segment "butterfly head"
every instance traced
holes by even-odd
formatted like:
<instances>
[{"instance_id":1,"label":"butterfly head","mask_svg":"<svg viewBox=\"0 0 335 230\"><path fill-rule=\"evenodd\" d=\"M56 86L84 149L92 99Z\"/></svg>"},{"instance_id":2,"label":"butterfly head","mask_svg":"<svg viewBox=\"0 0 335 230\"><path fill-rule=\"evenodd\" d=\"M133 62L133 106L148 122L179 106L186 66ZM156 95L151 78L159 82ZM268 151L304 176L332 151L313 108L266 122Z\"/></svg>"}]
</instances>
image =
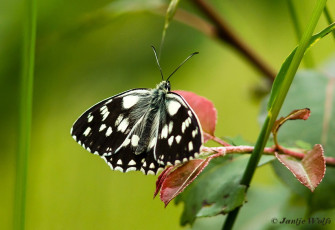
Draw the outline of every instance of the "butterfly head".
<instances>
[{"instance_id":1,"label":"butterfly head","mask_svg":"<svg viewBox=\"0 0 335 230\"><path fill-rule=\"evenodd\" d=\"M170 92L171 87L170 86L170 82L168 81L163 80L160 84L157 85L157 89L162 90L166 92Z\"/></svg>"}]
</instances>

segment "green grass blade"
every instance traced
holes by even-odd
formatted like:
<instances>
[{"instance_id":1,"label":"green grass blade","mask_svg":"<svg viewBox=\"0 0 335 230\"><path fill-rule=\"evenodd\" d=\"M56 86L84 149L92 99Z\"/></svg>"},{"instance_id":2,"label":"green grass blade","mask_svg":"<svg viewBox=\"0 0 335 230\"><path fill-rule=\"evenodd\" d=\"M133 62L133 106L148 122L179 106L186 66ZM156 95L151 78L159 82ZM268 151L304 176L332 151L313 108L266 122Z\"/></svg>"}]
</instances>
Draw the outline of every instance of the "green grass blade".
<instances>
[{"instance_id":1,"label":"green grass blade","mask_svg":"<svg viewBox=\"0 0 335 230\"><path fill-rule=\"evenodd\" d=\"M24 33L22 61L21 85L20 89L19 120L18 152L17 156L16 173L14 213L14 224L13 222L14 229L25 229L25 220L26 198L27 177L28 159L30 147L31 133L32 109L33 81L35 48L36 30L36 0L28 0L25 2Z\"/></svg>"}]
</instances>

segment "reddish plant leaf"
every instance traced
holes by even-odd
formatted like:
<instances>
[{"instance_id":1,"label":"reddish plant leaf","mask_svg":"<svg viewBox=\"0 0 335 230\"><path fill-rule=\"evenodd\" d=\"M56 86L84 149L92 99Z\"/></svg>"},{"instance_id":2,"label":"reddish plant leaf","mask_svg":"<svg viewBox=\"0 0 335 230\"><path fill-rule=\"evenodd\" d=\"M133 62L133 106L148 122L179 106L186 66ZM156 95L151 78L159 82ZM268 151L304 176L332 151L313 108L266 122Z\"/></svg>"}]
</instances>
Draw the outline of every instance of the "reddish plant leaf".
<instances>
[{"instance_id":1,"label":"reddish plant leaf","mask_svg":"<svg viewBox=\"0 0 335 230\"><path fill-rule=\"evenodd\" d=\"M302 120L306 120L309 118L310 114L310 109L308 108L303 108L305 109L300 109L294 110L288 115L285 117L280 117L274 124L272 131L274 134L275 136L277 132L281 125L283 125L286 121L291 120L295 120L299 119Z\"/></svg>"},{"instance_id":2,"label":"reddish plant leaf","mask_svg":"<svg viewBox=\"0 0 335 230\"><path fill-rule=\"evenodd\" d=\"M210 157L206 159L197 159L189 161L183 164L172 171L166 172L167 173L161 177L162 181L157 184L161 184L160 188L161 190L160 195L160 199L165 203L165 207L173 199L185 189L202 171L208 164L211 159ZM156 190L157 193L157 187Z\"/></svg>"},{"instance_id":3,"label":"reddish plant leaf","mask_svg":"<svg viewBox=\"0 0 335 230\"><path fill-rule=\"evenodd\" d=\"M217 112L212 102L207 99L192 92L178 90L174 92L182 96L187 102L191 107L196 114L201 124L202 129L204 133L204 142L205 142L211 139L214 135L217 119ZM206 135L206 133L208 134L210 135Z\"/></svg>"},{"instance_id":4,"label":"reddish plant leaf","mask_svg":"<svg viewBox=\"0 0 335 230\"><path fill-rule=\"evenodd\" d=\"M171 171L172 170L176 167L173 166L168 166L170 167L165 168L162 172L157 179L156 184L156 189L154 195L154 199L160 190L164 181Z\"/></svg>"},{"instance_id":5,"label":"reddish plant leaf","mask_svg":"<svg viewBox=\"0 0 335 230\"><path fill-rule=\"evenodd\" d=\"M277 158L282 164L288 168L299 181L313 192L322 180L324 176L326 168L324 155L323 154L323 150L322 145L318 144L305 155L301 162L286 155L280 155L276 153L275 154Z\"/></svg>"}]
</instances>

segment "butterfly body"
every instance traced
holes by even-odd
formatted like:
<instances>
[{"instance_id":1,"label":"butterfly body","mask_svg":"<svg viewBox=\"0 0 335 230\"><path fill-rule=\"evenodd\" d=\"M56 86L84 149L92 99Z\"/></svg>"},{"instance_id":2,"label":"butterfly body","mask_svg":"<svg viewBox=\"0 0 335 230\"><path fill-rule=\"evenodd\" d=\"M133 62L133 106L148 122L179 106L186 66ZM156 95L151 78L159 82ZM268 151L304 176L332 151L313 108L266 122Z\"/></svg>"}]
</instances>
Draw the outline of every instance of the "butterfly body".
<instances>
[{"instance_id":1,"label":"butterfly body","mask_svg":"<svg viewBox=\"0 0 335 230\"><path fill-rule=\"evenodd\" d=\"M81 115L74 124L71 130L71 134L75 140L87 150L102 157L113 170L118 170L122 172L127 172L136 170L141 171L145 174L156 174L159 169L163 169L167 165L174 165L185 162L198 156L203 140L200 124L196 115L184 99L179 95L170 91L170 84L168 80L164 80L153 89L146 89L142 88L129 90L106 99L93 106Z\"/></svg>"}]
</instances>

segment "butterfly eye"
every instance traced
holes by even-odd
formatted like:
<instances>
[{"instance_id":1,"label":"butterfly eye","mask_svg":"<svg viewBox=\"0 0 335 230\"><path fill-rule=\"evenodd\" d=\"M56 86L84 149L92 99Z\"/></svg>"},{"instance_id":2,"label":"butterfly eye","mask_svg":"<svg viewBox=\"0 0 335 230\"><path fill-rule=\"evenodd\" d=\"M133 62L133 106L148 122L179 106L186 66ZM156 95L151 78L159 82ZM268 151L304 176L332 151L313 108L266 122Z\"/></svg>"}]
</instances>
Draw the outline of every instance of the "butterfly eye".
<instances>
[{"instance_id":1,"label":"butterfly eye","mask_svg":"<svg viewBox=\"0 0 335 230\"><path fill-rule=\"evenodd\" d=\"M168 80L166 83L166 88L169 92L170 90L170 82Z\"/></svg>"}]
</instances>

